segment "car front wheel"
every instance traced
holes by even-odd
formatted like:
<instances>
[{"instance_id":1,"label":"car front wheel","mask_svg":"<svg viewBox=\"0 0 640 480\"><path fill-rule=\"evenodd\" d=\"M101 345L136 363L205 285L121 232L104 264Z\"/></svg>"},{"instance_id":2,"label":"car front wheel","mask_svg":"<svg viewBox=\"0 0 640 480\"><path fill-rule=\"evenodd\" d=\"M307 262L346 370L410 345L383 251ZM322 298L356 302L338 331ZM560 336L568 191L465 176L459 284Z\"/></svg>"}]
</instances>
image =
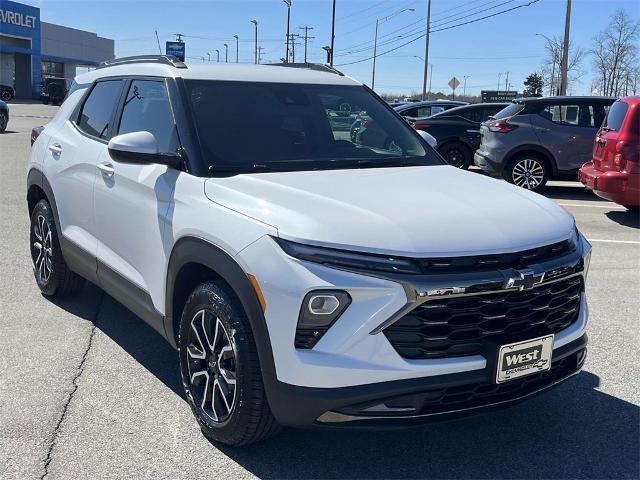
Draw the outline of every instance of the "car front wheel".
<instances>
[{"instance_id":1,"label":"car front wheel","mask_svg":"<svg viewBox=\"0 0 640 480\"><path fill-rule=\"evenodd\" d=\"M211 281L202 284L193 291L185 305L180 323L179 350L182 380L187 400L205 436L215 441L234 446L252 443L266 438L276 433L279 428L270 410L263 385L257 352L250 325L242 306L228 286Z\"/></svg>"},{"instance_id":2,"label":"car front wheel","mask_svg":"<svg viewBox=\"0 0 640 480\"><path fill-rule=\"evenodd\" d=\"M467 169L471 163L472 159L471 153L463 144L457 143L451 143L444 146L438 151L449 165L463 169Z\"/></svg>"},{"instance_id":3,"label":"car front wheel","mask_svg":"<svg viewBox=\"0 0 640 480\"><path fill-rule=\"evenodd\" d=\"M3 90L0 94L0 98L4 101L7 102L11 100L13 98L11 92L7 90Z\"/></svg>"},{"instance_id":4,"label":"car front wheel","mask_svg":"<svg viewBox=\"0 0 640 480\"><path fill-rule=\"evenodd\" d=\"M549 170L545 161L534 155L524 155L515 159L509 166L506 177L507 181L515 185L529 190L536 191L540 190L545 185L549 178Z\"/></svg>"}]
</instances>

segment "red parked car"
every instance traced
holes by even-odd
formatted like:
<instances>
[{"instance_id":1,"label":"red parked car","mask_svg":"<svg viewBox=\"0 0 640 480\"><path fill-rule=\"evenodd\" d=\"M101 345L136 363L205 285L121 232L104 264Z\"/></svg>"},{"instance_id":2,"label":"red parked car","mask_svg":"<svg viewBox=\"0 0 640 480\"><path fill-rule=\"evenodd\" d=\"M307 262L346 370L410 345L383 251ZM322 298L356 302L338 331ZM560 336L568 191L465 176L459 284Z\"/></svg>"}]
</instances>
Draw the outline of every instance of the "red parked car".
<instances>
[{"instance_id":1,"label":"red parked car","mask_svg":"<svg viewBox=\"0 0 640 480\"><path fill-rule=\"evenodd\" d=\"M579 179L586 186L594 191L598 196L617 203L631 209L636 209L640 207L640 96L635 96L621 98L614 102L610 108L602 126L596 134L591 162L584 164L579 171Z\"/></svg>"}]
</instances>

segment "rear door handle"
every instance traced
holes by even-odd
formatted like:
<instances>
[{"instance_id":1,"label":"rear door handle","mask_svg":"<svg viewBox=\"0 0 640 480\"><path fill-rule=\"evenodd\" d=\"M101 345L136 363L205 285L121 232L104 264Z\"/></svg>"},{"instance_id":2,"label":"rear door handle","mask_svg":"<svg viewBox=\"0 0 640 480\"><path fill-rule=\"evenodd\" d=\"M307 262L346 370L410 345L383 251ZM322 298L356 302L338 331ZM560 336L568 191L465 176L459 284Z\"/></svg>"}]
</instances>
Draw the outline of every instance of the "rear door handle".
<instances>
[{"instance_id":1,"label":"rear door handle","mask_svg":"<svg viewBox=\"0 0 640 480\"><path fill-rule=\"evenodd\" d=\"M113 164L104 162L99 164L98 163L97 167L102 173L109 177L113 177L114 173L114 169Z\"/></svg>"},{"instance_id":2,"label":"rear door handle","mask_svg":"<svg viewBox=\"0 0 640 480\"><path fill-rule=\"evenodd\" d=\"M55 154L56 155L60 155L62 152L62 148L60 144L56 143L54 143L48 147L51 153Z\"/></svg>"}]
</instances>

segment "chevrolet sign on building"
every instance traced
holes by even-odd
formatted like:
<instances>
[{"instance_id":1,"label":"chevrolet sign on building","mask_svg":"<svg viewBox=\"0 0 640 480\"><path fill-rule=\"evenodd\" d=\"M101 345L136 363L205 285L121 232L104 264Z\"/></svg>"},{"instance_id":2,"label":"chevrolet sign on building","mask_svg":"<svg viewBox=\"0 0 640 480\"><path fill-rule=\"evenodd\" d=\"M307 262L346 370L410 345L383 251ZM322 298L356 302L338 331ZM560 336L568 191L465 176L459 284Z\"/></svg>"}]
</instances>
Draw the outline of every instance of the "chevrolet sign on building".
<instances>
[{"instance_id":1,"label":"chevrolet sign on building","mask_svg":"<svg viewBox=\"0 0 640 480\"><path fill-rule=\"evenodd\" d=\"M102 61L114 58L114 40L100 37L93 33L40 21L40 8L7 0L0 0L0 84L13 87L17 98L32 99L39 98L42 79L46 77L75 78L76 66L95 66Z\"/></svg>"}]
</instances>

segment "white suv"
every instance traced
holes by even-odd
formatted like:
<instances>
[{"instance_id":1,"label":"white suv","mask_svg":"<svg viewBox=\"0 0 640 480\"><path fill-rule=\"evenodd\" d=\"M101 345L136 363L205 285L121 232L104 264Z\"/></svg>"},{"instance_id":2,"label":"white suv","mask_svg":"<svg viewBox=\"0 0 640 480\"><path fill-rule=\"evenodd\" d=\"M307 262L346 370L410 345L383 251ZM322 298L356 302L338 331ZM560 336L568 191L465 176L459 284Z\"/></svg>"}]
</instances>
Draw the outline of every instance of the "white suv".
<instances>
[{"instance_id":1,"label":"white suv","mask_svg":"<svg viewBox=\"0 0 640 480\"><path fill-rule=\"evenodd\" d=\"M586 353L587 308L583 289L591 249L569 214L548 199L505 183L447 166L417 133L366 86L331 69L241 65L187 66L168 56L120 59L77 77L66 101L50 124L34 130L28 178L28 208L31 219L31 246L36 282L47 297L78 292L85 278L99 286L149 324L178 349L185 394L206 436L233 445L253 442L274 433L280 426L404 425L511 403L570 378L581 369ZM366 110L370 127L393 139L393 148L374 148L352 143L344 109L354 115Z\"/></svg>"}]
</instances>

